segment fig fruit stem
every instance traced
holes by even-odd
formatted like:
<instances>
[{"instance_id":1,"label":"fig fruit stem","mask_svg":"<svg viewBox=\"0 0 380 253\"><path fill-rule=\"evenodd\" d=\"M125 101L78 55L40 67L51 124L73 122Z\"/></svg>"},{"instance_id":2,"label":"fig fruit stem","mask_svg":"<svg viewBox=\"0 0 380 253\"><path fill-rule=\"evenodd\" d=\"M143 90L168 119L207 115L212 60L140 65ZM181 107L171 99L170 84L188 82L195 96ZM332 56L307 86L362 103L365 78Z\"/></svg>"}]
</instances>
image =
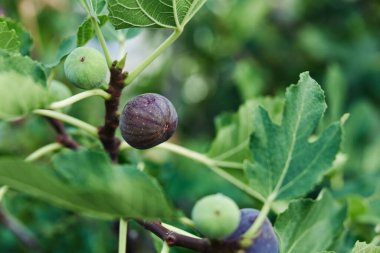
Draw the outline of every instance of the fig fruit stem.
<instances>
[{"instance_id":1,"label":"fig fruit stem","mask_svg":"<svg viewBox=\"0 0 380 253\"><path fill-rule=\"evenodd\" d=\"M128 77L125 81L125 85L128 85L142 72L170 46L179 38L182 33L182 29L175 29L173 32L159 47L149 56L133 71L129 73Z\"/></svg>"},{"instance_id":2,"label":"fig fruit stem","mask_svg":"<svg viewBox=\"0 0 380 253\"><path fill-rule=\"evenodd\" d=\"M127 248L127 235L128 225L128 221L121 218L119 222L119 240L118 253L125 253Z\"/></svg>"},{"instance_id":3,"label":"fig fruit stem","mask_svg":"<svg viewBox=\"0 0 380 253\"><path fill-rule=\"evenodd\" d=\"M86 11L90 17L91 21L95 31L96 35L103 50L108 66L109 67L113 66L112 65L112 60L111 55L108 48L103 34L98 23L98 19L94 15L90 8L90 7L86 1L87 0L81 0L81 3L83 7Z\"/></svg>"},{"instance_id":4,"label":"fig fruit stem","mask_svg":"<svg viewBox=\"0 0 380 253\"><path fill-rule=\"evenodd\" d=\"M37 160L42 157L46 155L62 148L63 148L63 145L59 143L53 143L46 145L36 150L28 156L25 159L25 161L29 162Z\"/></svg>"},{"instance_id":5,"label":"fig fruit stem","mask_svg":"<svg viewBox=\"0 0 380 253\"><path fill-rule=\"evenodd\" d=\"M254 239L255 238L260 234L260 230L271 209L271 206L275 199L276 199L277 193L273 192L268 197L264 203L259 215L257 217L255 221L252 225L243 235L241 239L240 244L243 248L249 247L252 243Z\"/></svg>"},{"instance_id":6,"label":"fig fruit stem","mask_svg":"<svg viewBox=\"0 0 380 253\"><path fill-rule=\"evenodd\" d=\"M111 98L111 95L105 91L101 89L92 89L94 90L90 90L79 93L68 98L63 100L54 102L50 104L49 108L53 110L55 110L63 108L71 105L77 102L90 97L95 96L99 96L107 100Z\"/></svg>"},{"instance_id":7,"label":"fig fruit stem","mask_svg":"<svg viewBox=\"0 0 380 253\"><path fill-rule=\"evenodd\" d=\"M182 247L200 252L211 252L211 245L208 239L200 238L196 237L192 235L191 236L187 235L187 232L183 233L178 233L175 231L167 228L159 221L145 221L137 220L138 223L151 232L157 236L162 240L167 243L169 247L176 246ZM178 232L178 227L177 230Z\"/></svg>"},{"instance_id":8,"label":"fig fruit stem","mask_svg":"<svg viewBox=\"0 0 380 253\"><path fill-rule=\"evenodd\" d=\"M99 25L96 19L92 16L91 17L92 23L94 27L97 37L103 50L108 67L111 67L112 65L112 59L108 48L104 37Z\"/></svg>"},{"instance_id":9,"label":"fig fruit stem","mask_svg":"<svg viewBox=\"0 0 380 253\"><path fill-rule=\"evenodd\" d=\"M9 188L7 187L9 186L5 185L1 187L0 190L0 202L1 202Z\"/></svg>"},{"instance_id":10,"label":"fig fruit stem","mask_svg":"<svg viewBox=\"0 0 380 253\"><path fill-rule=\"evenodd\" d=\"M59 120L60 121L70 124L84 130L89 133L93 135L97 136L98 131L96 127L89 124L76 118L60 112L50 110L42 109L38 109L33 111L33 113L39 115Z\"/></svg>"},{"instance_id":11,"label":"fig fruit stem","mask_svg":"<svg viewBox=\"0 0 380 253\"><path fill-rule=\"evenodd\" d=\"M161 253L169 253L170 252L170 248L168 244L165 242L163 242L163 247L162 245Z\"/></svg>"}]
</instances>

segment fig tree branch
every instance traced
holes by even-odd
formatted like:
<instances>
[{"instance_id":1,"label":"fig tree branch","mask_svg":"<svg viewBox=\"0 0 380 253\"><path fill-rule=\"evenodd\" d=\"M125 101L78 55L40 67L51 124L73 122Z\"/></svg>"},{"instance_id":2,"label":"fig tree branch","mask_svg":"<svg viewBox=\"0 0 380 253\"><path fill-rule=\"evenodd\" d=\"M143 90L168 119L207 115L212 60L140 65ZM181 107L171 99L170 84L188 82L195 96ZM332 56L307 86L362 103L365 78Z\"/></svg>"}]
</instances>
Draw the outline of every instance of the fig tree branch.
<instances>
[{"instance_id":1,"label":"fig tree branch","mask_svg":"<svg viewBox=\"0 0 380 253\"><path fill-rule=\"evenodd\" d=\"M166 228L158 221L144 221L138 220L136 221L146 229L153 233L165 242L166 242L168 246L172 247L173 246L177 246L182 247L200 252L211 252L211 245L208 239L201 238L197 238L177 233Z\"/></svg>"},{"instance_id":2,"label":"fig tree branch","mask_svg":"<svg viewBox=\"0 0 380 253\"><path fill-rule=\"evenodd\" d=\"M10 214L2 207L0 207L0 222L12 232L24 245L30 249L37 249L41 246L37 238L29 230Z\"/></svg>"},{"instance_id":3,"label":"fig tree branch","mask_svg":"<svg viewBox=\"0 0 380 253\"><path fill-rule=\"evenodd\" d=\"M105 149L108 153L113 162L117 162L117 158L121 141L115 137L115 132L119 125L119 118L118 109L120 101L120 97L124 86L124 82L127 76L122 70L122 69L117 67L115 62L110 69L111 73L111 78L108 90L107 91L111 96L111 98L105 101L105 110L106 108L105 116L105 120L104 125L99 128L99 137Z\"/></svg>"},{"instance_id":4,"label":"fig tree branch","mask_svg":"<svg viewBox=\"0 0 380 253\"><path fill-rule=\"evenodd\" d=\"M69 136L65 129L64 124L60 121L55 119L49 118L47 118L48 121L52 126L57 133L57 142L68 148L72 149L76 149L79 148L79 144Z\"/></svg>"}]
</instances>

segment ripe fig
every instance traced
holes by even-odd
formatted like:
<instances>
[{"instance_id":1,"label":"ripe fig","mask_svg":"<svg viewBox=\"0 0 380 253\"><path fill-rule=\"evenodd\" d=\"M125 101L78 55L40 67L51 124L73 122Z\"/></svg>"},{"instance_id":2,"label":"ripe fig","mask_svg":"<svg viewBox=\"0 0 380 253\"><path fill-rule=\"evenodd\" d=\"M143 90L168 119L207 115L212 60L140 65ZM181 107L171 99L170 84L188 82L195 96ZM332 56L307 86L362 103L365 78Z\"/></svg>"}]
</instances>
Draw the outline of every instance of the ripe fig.
<instances>
[{"instance_id":1,"label":"ripe fig","mask_svg":"<svg viewBox=\"0 0 380 253\"><path fill-rule=\"evenodd\" d=\"M255 238L251 246L246 249L245 248L245 252L250 253L279 253L279 243L272 226L269 220L267 218L263 224L259 236ZM241 215L240 219L240 223L236 230L231 234L224 239L224 241L236 241L249 229L256 219L260 212L258 210L250 208L240 210Z\"/></svg>"},{"instance_id":2,"label":"ripe fig","mask_svg":"<svg viewBox=\"0 0 380 253\"><path fill-rule=\"evenodd\" d=\"M104 57L100 52L93 48L87 47L80 47L73 50L68 56L65 61L64 66L64 70L67 77L71 82L79 88L88 90L91 89L98 88L103 85L107 85L110 80L110 71L108 67L107 63Z\"/></svg>"},{"instance_id":3,"label":"ripe fig","mask_svg":"<svg viewBox=\"0 0 380 253\"><path fill-rule=\"evenodd\" d=\"M168 99L161 95L153 93L147 93L135 97L126 104L120 118L120 127L122 136L127 143L133 147L139 149L146 149L151 148L169 139L174 133L177 127L178 121L177 113L173 105Z\"/></svg>"},{"instance_id":4,"label":"ripe fig","mask_svg":"<svg viewBox=\"0 0 380 253\"><path fill-rule=\"evenodd\" d=\"M194 207L192 211L192 218L197 229L204 235L209 238L214 239L220 239L230 234L238 227L240 218L240 212L238 207L235 202L231 199L221 194L216 194L207 196L199 200Z\"/></svg>"}]
</instances>

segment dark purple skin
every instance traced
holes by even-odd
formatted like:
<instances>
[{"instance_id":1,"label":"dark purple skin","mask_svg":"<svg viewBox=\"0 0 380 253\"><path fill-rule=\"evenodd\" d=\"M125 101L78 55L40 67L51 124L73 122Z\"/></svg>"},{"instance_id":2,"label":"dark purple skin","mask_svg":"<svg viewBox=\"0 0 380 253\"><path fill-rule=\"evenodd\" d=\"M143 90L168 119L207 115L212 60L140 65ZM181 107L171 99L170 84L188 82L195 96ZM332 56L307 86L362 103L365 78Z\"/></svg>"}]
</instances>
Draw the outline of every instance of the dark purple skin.
<instances>
[{"instance_id":1,"label":"dark purple skin","mask_svg":"<svg viewBox=\"0 0 380 253\"><path fill-rule=\"evenodd\" d=\"M146 149L151 148L169 139L174 133L178 124L178 118L176 110L170 101L161 95L153 93L147 93L135 97L126 104L120 117L120 127L122 136L127 143L133 147L139 149Z\"/></svg>"},{"instance_id":2,"label":"dark purple skin","mask_svg":"<svg viewBox=\"0 0 380 253\"><path fill-rule=\"evenodd\" d=\"M244 251L250 253L279 253L279 243L272 226L269 220L267 218L263 224L260 235L254 239L253 244ZM241 209L241 218L240 223L237 229L230 235L223 240L227 241L236 241L249 229L256 219L260 212L255 209L247 208L245 209Z\"/></svg>"}]
</instances>

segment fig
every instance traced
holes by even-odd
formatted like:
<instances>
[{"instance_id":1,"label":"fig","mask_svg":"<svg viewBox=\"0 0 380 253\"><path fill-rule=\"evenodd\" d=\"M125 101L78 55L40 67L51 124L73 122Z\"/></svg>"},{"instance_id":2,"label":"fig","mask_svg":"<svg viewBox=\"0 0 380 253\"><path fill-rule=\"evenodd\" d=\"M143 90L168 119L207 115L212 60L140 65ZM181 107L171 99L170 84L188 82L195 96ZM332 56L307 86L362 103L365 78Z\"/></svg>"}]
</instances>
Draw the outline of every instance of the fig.
<instances>
[{"instance_id":1,"label":"fig","mask_svg":"<svg viewBox=\"0 0 380 253\"><path fill-rule=\"evenodd\" d=\"M240 219L240 212L238 207L234 201L226 196L220 194L216 194L207 196L199 200L195 205L192 211L192 218L197 229L205 236L211 239L220 239L230 234L238 227Z\"/></svg>"},{"instance_id":2,"label":"fig","mask_svg":"<svg viewBox=\"0 0 380 253\"><path fill-rule=\"evenodd\" d=\"M64 65L64 71L67 77L73 84L79 88L88 90L105 86L109 83L110 79L110 71L107 64L106 60L102 54L94 48L86 47L78 47L71 52L66 59Z\"/></svg>"},{"instance_id":3,"label":"fig","mask_svg":"<svg viewBox=\"0 0 380 253\"><path fill-rule=\"evenodd\" d=\"M173 105L168 99L161 95L153 93L146 93L133 98L125 105L120 118L120 128L123 139L131 146L138 149L146 149L151 148L169 139L174 133L178 124L178 118L177 113Z\"/></svg>"},{"instance_id":4,"label":"fig","mask_svg":"<svg viewBox=\"0 0 380 253\"><path fill-rule=\"evenodd\" d=\"M274 231L272 225L267 217L262 226L259 236L254 239L252 245L245 249L245 252L250 253L279 253L279 243ZM225 238L224 241L230 241L228 242L238 241L243 234L249 229L256 219L260 212L258 210L250 208L240 209L240 222L238 226L235 231Z\"/></svg>"}]
</instances>

